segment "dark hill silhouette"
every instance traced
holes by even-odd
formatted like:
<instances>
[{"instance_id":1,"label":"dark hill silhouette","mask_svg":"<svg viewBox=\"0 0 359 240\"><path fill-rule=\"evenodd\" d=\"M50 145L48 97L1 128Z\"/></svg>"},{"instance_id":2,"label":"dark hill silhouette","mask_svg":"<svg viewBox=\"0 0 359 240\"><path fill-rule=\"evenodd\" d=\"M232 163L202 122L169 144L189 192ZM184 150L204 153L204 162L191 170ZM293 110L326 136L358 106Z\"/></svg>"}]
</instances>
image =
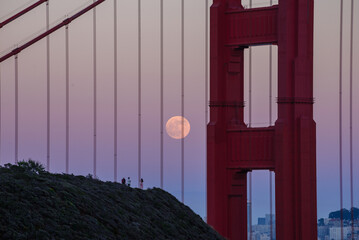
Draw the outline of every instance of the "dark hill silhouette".
<instances>
[{"instance_id":1,"label":"dark hill silhouette","mask_svg":"<svg viewBox=\"0 0 359 240\"><path fill-rule=\"evenodd\" d=\"M168 193L158 188L143 190L128 187L118 183L104 182L88 177L63 174L52 174L45 171L41 165L32 161L27 162L21 162L16 165L6 164L5 167L0 167L0 239L74 239L78 240L85 239L125 239L135 240L146 239L204 239L208 240L215 239L224 239L189 208L181 203L174 197Z\"/></svg>"}]
</instances>

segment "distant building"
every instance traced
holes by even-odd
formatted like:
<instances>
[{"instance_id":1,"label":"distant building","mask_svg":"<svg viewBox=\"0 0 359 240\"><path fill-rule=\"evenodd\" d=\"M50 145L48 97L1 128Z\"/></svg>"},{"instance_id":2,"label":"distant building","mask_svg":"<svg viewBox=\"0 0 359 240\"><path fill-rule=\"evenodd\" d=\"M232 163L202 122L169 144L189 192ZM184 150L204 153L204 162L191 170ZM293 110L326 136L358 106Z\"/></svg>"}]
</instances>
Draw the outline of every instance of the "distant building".
<instances>
[{"instance_id":1,"label":"distant building","mask_svg":"<svg viewBox=\"0 0 359 240\"><path fill-rule=\"evenodd\" d=\"M329 226L325 226L326 225L322 226L318 226L318 239L321 240L326 240L326 236L330 235L329 234Z\"/></svg>"},{"instance_id":2,"label":"distant building","mask_svg":"<svg viewBox=\"0 0 359 240\"><path fill-rule=\"evenodd\" d=\"M324 225L328 225L330 220L329 218L325 218L324 221Z\"/></svg>"},{"instance_id":3,"label":"distant building","mask_svg":"<svg viewBox=\"0 0 359 240\"><path fill-rule=\"evenodd\" d=\"M331 227L329 230L329 239L332 240L342 240L341 235L341 227ZM343 233L344 239L347 239L347 236L350 232L351 234L351 227L343 227Z\"/></svg>"},{"instance_id":4,"label":"distant building","mask_svg":"<svg viewBox=\"0 0 359 240\"><path fill-rule=\"evenodd\" d=\"M266 218L258 218L258 225L266 225Z\"/></svg>"},{"instance_id":5,"label":"distant building","mask_svg":"<svg viewBox=\"0 0 359 240\"><path fill-rule=\"evenodd\" d=\"M329 219L328 225L332 227L340 227L341 226L341 222L340 219Z\"/></svg>"},{"instance_id":6,"label":"distant building","mask_svg":"<svg viewBox=\"0 0 359 240\"><path fill-rule=\"evenodd\" d=\"M270 240L270 237L267 235L261 235L259 239L260 240Z\"/></svg>"},{"instance_id":7,"label":"distant building","mask_svg":"<svg viewBox=\"0 0 359 240\"><path fill-rule=\"evenodd\" d=\"M265 214L266 224L267 225L271 225L270 219L271 221L271 215L269 214ZM272 222L274 226L275 223L275 214L272 214Z\"/></svg>"},{"instance_id":8,"label":"distant building","mask_svg":"<svg viewBox=\"0 0 359 240\"><path fill-rule=\"evenodd\" d=\"M270 231L270 225L253 225L252 227L252 231L254 232L265 233L269 233Z\"/></svg>"},{"instance_id":9,"label":"distant building","mask_svg":"<svg viewBox=\"0 0 359 240\"><path fill-rule=\"evenodd\" d=\"M254 239L252 235L252 239L250 239L250 235L251 237L250 232L252 222L251 224L250 219L251 221L250 216L251 204L248 200L247 205L247 239L250 240L256 239L255 238Z\"/></svg>"},{"instance_id":10,"label":"distant building","mask_svg":"<svg viewBox=\"0 0 359 240\"><path fill-rule=\"evenodd\" d=\"M271 220L270 214L266 214L265 217L260 217L257 219L257 223L256 225L252 225L252 239L250 239L249 226L248 229L248 239L253 240L275 240L275 218L272 214L272 224L271 226L270 223L270 218ZM271 227L272 225L272 239L271 236ZM248 206L250 206L249 204L248 202Z\"/></svg>"}]
</instances>

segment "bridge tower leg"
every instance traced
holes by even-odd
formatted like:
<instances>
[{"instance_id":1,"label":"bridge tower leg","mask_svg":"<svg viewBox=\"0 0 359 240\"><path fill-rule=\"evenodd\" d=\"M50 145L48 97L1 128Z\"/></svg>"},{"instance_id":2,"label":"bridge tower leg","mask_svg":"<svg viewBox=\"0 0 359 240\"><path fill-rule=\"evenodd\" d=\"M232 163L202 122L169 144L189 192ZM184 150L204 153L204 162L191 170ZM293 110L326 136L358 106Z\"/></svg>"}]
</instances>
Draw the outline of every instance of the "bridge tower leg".
<instances>
[{"instance_id":1,"label":"bridge tower leg","mask_svg":"<svg viewBox=\"0 0 359 240\"><path fill-rule=\"evenodd\" d=\"M276 191L277 227L282 226L277 233L277 239L317 239L316 175L316 127L313 118L313 6L313 0L288 0L280 1L278 13L278 87L278 118L275 124L276 153L275 157L276 163Z\"/></svg>"},{"instance_id":2,"label":"bridge tower leg","mask_svg":"<svg viewBox=\"0 0 359 240\"><path fill-rule=\"evenodd\" d=\"M208 223L224 236L232 240L247 240L247 172L256 169L266 169L275 171L276 203L276 240L313 240L317 238L316 214L316 143L315 123L313 117L313 0L280 0L279 4L271 7L244 9L240 0L214 0L211 10L210 81L210 121L207 128L207 203ZM244 49L251 45L278 44L278 117L274 126L259 128L248 127L244 123L244 92L243 55Z\"/></svg>"}]
</instances>

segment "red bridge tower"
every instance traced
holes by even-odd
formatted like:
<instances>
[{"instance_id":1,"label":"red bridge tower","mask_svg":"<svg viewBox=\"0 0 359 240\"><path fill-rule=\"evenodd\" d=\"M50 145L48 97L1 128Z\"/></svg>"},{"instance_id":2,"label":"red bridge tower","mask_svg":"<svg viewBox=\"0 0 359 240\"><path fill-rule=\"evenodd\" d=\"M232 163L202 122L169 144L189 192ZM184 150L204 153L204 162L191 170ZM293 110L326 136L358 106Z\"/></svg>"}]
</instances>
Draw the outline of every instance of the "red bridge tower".
<instances>
[{"instance_id":1,"label":"red bridge tower","mask_svg":"<svg viewBox=\"0 0 359 240\"><path fill-rule=\"evenodd\" d=\"M232 240L247 240L247 172L257 169L268 169L275 172L276 226L276 240L317 240L316 207L316 126L313 117L313 0L280 0L278 5L262 8L244 9L241 4L241 0L214 0L211 10L210 83L210 120L207 131L207 163L208 223L224 236ZM274 126L259 128L247 127L244 122L244 96L243 53L245 47L265 44L278 44L278 117Z\"/></svg>"}]
</instances>

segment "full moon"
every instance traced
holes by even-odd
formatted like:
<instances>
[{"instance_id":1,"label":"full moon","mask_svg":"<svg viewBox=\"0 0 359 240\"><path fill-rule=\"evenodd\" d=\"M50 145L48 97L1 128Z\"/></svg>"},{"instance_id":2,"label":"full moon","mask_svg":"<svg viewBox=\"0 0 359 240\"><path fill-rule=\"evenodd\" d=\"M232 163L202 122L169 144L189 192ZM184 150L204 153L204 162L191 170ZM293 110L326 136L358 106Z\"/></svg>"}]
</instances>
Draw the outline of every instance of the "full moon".
<instances>
[{"instance_id":1,"label":"full moon","mask_svg":"<svg viewBox=\"0 0 359 240\"><path fill-rule=\"evenodd\" d=\"M190 125L189 121L185 118L181 116L174 116L168 120L166 124L166 128L167 134L171 137L175 139L180 139L184 138L189 134L190 130ZM182 131L182 122L183 124L183 134Z\"/></svg>"}]
</instances>

